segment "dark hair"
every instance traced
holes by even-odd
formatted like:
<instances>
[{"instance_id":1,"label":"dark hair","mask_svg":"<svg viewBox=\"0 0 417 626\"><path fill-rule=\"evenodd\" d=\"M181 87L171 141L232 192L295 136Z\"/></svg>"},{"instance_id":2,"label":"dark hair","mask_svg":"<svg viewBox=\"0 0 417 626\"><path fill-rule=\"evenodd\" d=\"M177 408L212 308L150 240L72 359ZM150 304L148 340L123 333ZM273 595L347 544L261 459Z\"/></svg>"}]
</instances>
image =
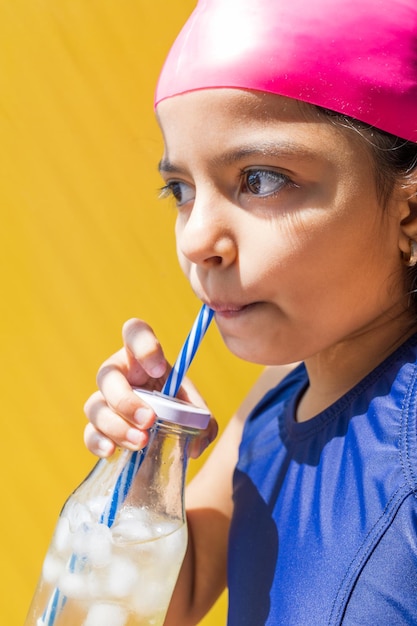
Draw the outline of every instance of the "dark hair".
<instances>
[{"instance_id":1,"label":"dark hair","mask_svg":"<svg viewBox=\"0 0 417 626\"><path fill-rule=\"evenodd\" d=\"M324 116L336 126L349 129L357 133L367 145L374 160L377 189L380 199L384 205L389 198L396 184L399 180L406 185L414 175L417 179L417 143L406 140L345 115L337 113L320 107L316 107L320 115Z\"/></svg>"},{"instance_id":2,"label":"dark hair","mask_svg":"<svg viewBox=\"0 0 417 626\"><path fill-rule=\"evenodd\" d=\"M351 130L357 133L366 144L374 161L375 169L375 180L379 199L384 207L388 201L396 184L400 183L405 186L413 181L417 183L417 143L403 139L345 115L337 113L320 107L316 107L320 116L324 116L336 126ZM417 266L409 268L407 288L410 298L410 304L417 314Z\"/></svg>"}]
</instances>

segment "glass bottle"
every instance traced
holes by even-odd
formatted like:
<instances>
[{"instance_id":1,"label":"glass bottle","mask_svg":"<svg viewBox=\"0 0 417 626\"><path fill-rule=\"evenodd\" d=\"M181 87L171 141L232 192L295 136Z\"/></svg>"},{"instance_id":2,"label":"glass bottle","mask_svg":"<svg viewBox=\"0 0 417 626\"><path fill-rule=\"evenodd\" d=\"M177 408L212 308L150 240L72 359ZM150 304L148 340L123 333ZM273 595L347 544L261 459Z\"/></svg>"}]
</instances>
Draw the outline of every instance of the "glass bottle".
<instances>
[{"instance_id":1,"label":"glass bottle","mask_svg":"<svg viewBox=\"0 0 417 626\"><path fill-rule=\"evenodd\" d=\"M24 626L162 626L187 546L187 529L184 505L184 490L187 465L187 448L192 437L207 426L210 416L207 411L154 392L134 390L153 409L159 418L151 431L149 445L140 452L119 451L109 459L100 459L89 475L68 499L63 508L44 562L41 576Z\"/></svg>"}]
</instances>

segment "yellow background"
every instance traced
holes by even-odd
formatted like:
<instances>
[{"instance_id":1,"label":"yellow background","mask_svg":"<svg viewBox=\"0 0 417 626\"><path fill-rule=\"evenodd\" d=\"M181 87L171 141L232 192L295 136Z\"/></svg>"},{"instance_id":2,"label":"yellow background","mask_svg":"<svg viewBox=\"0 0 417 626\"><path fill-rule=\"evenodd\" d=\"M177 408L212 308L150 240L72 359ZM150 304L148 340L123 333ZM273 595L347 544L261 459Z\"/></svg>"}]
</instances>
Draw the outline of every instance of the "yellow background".
<instances>
[{"instance_id":1,"label":"yellow background","mask_svg":"<svg viewBox=\"0 0 417 626\"><path fill-rule=\"evenodd\" d=\"M61 505L96 461L82 443L84 401L95 388L95 373L101 361L120 346L122 321L135 315L151 321L162 341L169 359L173 360L199 308L176 264L173 230L175 212L170 203L158 201L159 178L155 168L161 153L161 142L153 115L153 91L162 61L179 28L193 8L194 0L0 0L0 250L2 299L1 306L1 483L1 624L22 625ZM222 425L259 372L256 367L240 363L225 351L215 328L211 328L192 369L194 378ZM225 622L225 595L202 624L217 626Z\"/></svg>"}]
</instances>

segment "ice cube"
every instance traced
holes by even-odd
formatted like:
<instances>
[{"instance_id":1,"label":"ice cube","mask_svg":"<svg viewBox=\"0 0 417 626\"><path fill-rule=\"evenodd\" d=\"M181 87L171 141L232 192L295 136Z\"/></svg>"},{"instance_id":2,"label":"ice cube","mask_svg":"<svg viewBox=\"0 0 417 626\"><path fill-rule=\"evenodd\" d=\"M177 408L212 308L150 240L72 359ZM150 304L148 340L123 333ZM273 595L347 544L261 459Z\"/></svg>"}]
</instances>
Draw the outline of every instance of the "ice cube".
<instances>
[{"instance_id":1,"label":"ice cube","mask_svg":"<svg viewBox=\"0 0 417 626\"><path fill-rule=\"evenodd\" d=\"M104 571L100 570L100 575L94 570L88 574L87 580L88 592L88 597L92 599L93 598L105 597L106 593L105 586L102 580L103 576L102 575Z\"/></svg>"},{"instance_id":2,"label":"ice cube","mask_svg":"<svg viewBox=\"0 0 417 626\"><path fill-rule=\"evenodd\" d=\"M106 595L116 598L121 598L129 596L133 591L137 585L139 576L137 567L133 561L128 558L120 557L114 557L109 568L106 583Z\"/></svg>"},{"instance_id":3,"label":"ice cube","mask_svg":"<svg viewBox=\"0 0 417 626\"><path fill-rule=\"evenodd\" d=\"M105 524L96 524L91 530L91 536L88 554L88 558L93 567L99 567L97 568L105 567L110 562L112 554L112 538L111 531Z\"/></svg>"},{"instance_id":4,"label":"ice cube","mask_svg":"<svg viewBox=\"0 0 417 626\"><path fill-rule=\"evenodd\" d=\"M93 567L104 567L110 562L112 550L112 538L110 529L106 525L97 523L98 524L84 524L74 533L73 544L73 550L77 555L82 557L86 561Z\"/></svg>"},{"instance_id":5,"label":"ice cube","mask_svg":"<svg viewBox=\"0 0 417 626\"><path fill-rule=\"evenodd\" d=\"M91 524L87 523L82 523L73 534L72 549L75 555L79 558L84 558L87 554L89 550L89 546L91 535Z\"/></svg>"},{"instance_id":6,"label":"ice cube","mask_svg":"<svg viewBox=\"0 0 417 626\"><path fill-rule=\"evenodd\" d=\"M134 547L138 554L137 558L138 562L147 563L157 563L162 571L169 570L173 567L176 568L178 563L181 562L184 556L186 547L186 538L185 531L181 528L167 535L163 535L157 539L146 544L138 544ZM168 530L167 526L164 530Z\"/></svg>"},{"instance_id":7,"label":"ice cube","mask_svg":"<svg viewBox=\"0 0 417 626\"><path fill-rule=\"evenodd\" d=\"M163 554L160 556L167 562L173 562L175 563L182 560L184 556L187 544L187 526L183 525L172 533L164 537L163 542L161 539L161 547L163 544Z\"/></svg>"},{"instance_id":8,"label":"ice cube","mask_svg":"<svg viewBox=\"0 0 417 626\"><path fill-rule=\"evenodd\" d=\"M88 588L86 582L86 577L82 573L76 572L70 572L66 571L59 579L59 588L63 595L69 598L79 599L83 599L88 597Z\"/></svg>"},{"instance_id":9,"label":"ice cube","mask_svg":"<svg viewBox=\"0 0 417 626\"><path fill-rule=\"evenodd\" d=\"M62 554L68 554L71 550L71 541L72 541L70 528L69 521L66 517L60 517L57 523L53 539L55 547L58 552Z\"/></svg>"},{"instance_id":10,"label":"ice cube","mask_svg":"<svg viewBox=\"0 0 417 626\"><path fill-rule=\"evenodd\" d=\"M99 603L91 606L86 619L83 624L83 626L123 626L126 624L128 617L128 611L124 608L114 604L106 603Z\"/></svg>"},{"instance_id":11,"label":"ice cube","mask_svg":"<svg viewBox=\"0 0 417 626\"><path fill-rule=\"evenodd\" d=\"M70 527L71 531L75 531L83 524L92 522L92 515L89 509L84 505L74 500L70 499L67 503L64 509L64 513L62 517L67 517Z\"/></svg>"},{"instance_id":12,"label":"ice cube","mask_svg":"<svg viewBox=\"0 0 417 626\"><path fill-rule=\"evenodd\" d=\"M87 502L87 506L89 510L92 514L94 518L98 520L102 514L105 509L108 500L108 496L98 496L91 499Z\"/></svg>"},{"instance_id":13,"label":"ice cube","mask_svg":"<svg viewBox=\"0 0 417 626\"><path fill-rule=\"evenodd\" d=\"M156 537L164 537L173 533L178 527L180 523L179 520L162 519L160 518L155 521L153 525L154 533Z\"/></svg>"},{"instance_id":14,"label":"ice cube","mask_svg":"<svg viewBox=\"0 0 417 626\"><path fill-rule=\"evenodd\" d=\"M138 586L139 591L132 596L132 607L135 613L139 616L149 618L154 615L165 612L169 604L173 589L173 584L165 579L157 581L150 579L150 571L147 576L144 571L143 579L141 576Z\"/></svg>"},{"instance_id":15,"label":"ice cube","mask_svg":"<svg viewBox=\"0 0 417 626\"><path fill-rule=\"evenodd\" d=\"M152 540L155 536L155 532L152 526L150 519L149 512L145 511L142 509L134 509L130 507L126 507L121 510L118 516L117 520L112 529L114 541L119 543L122 542L144 542Z\"/></svg>"},{"instance_id":16,"label":"ice cube","mask_svg":"<svg viewBox=\"0 0 417 626\"><path fill-rule=\"evenodd\" d=\"M56 585L61 574L63 569L63 564L59 559L48 553L45 558L43 565L42 574L45 582L49 583L55 586Z\"/></svg>"}]
</instances>

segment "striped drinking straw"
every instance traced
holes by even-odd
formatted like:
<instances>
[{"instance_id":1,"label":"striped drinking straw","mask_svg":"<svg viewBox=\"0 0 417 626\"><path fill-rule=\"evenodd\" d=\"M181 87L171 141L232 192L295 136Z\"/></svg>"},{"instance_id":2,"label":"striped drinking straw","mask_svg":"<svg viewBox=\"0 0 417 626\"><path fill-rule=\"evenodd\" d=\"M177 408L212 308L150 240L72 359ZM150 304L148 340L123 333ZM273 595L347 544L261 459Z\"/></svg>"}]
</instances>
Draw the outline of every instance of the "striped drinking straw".
<instances>
[{"instance_id":1,"label":"striped drinking straw","mask_svg":"<svg viewBox=\"0 0 417 626\"><path fill-rule=\"evenodd\" d=\"M182 348L172 369L162 389L162 393L171 397L175 397L182 383L184 377L209 326L215 312L206 305L203 305Z\"/></svg>"},{"instance_id":2,"label":"striped drinking straw","mask_svg":"<svg viewBox=\"0 0 417 626\"><path fill-rule=\"evenodd\" d=\"M214 315L214 311L207 307L207 305L203 305L200 311L169 375L162 389L162 393L174 398L177 394L187 371L206 332ZM124 467L119 476L112 494L99 521L106 524L111 527L114 521L118 511L126 498L138 470L142 462L146 448L145 449L131 453L129 461Z\"/></svg>"},{"instance_id":3,"label":"striped drinking straw","mask_svg":"<svg viewBox=\"0 0 417 626\"><path fill-rule=\"evenodd\" d=\"M162 389L162 393L171 397L176 396L186 373L212 320L214 313L207 305L203 305L200 310L189 334ZM146 453L145 448L128 454L128 460L118 476L114 490L108 500L104 510L100 517L100 523L105 524L110 528L114 523L117 514L126 498L138 470ZM37 622L37 626L54 626L56 619L66 603L66 596L56 587L52 593L47 606L42 616ZM83 566L82 560L73 555L68 562L69 571L81 570Z\"/></svg>"}]
</instances>

